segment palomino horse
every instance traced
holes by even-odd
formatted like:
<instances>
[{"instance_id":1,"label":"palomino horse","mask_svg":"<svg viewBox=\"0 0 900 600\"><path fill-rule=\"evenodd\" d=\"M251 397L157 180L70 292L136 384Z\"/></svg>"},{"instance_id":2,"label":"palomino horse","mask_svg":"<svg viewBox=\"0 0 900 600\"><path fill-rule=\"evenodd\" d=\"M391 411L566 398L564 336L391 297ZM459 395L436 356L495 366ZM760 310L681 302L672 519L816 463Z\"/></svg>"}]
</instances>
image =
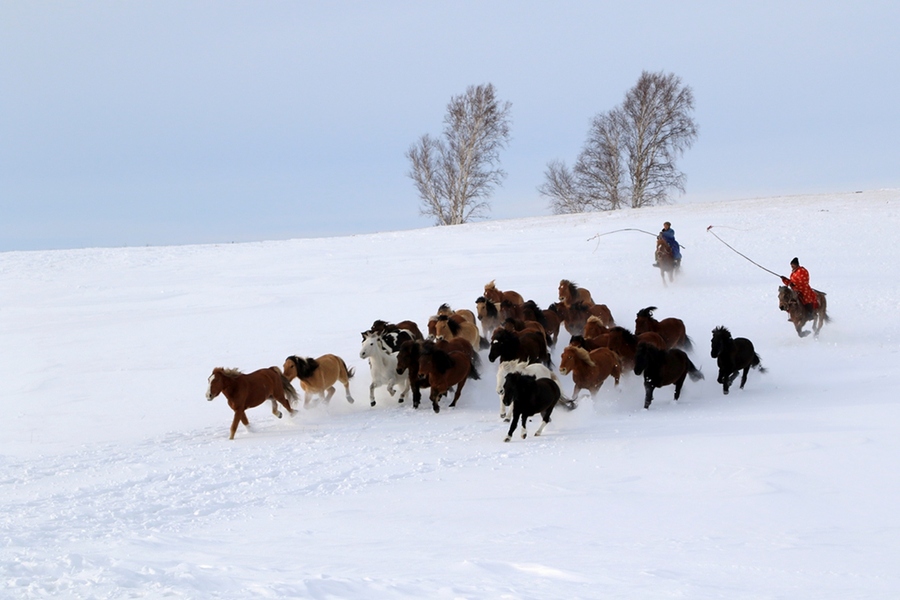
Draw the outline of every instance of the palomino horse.
<instances>
[{"instance_id":1,"label":"palomino horse","mask_svg":"<svg viewBox=\"0 0 900 600\"><path fill-rule=\"evenodd\" d=\"M637 314L635 324L635 335L639 335L648 331L652 331L660 335L666 343L667 348L682 348L689 351L692 350L692 343L690 339L686 334L686 330L682 320L675 318L668 318L658 321L653 317L653 312L658 307L652 306L640 310Z\"/></svg>"},{"instance_id":2,"label":"palomino horse","mask_svg":"<svg viewBox=\"0 0 900 600\"><path fill-rule=\"evenodd\" d=\"M495 280L493 280L484 286L484 296L487 300L498 303L498 304L504 300L506 300L514 304L524 304L524 299L520 293L511 290L501 291L495 287Z\"/></svg>"},{"instance_id":3,"label":"palomino horse","mask_svg":"<svg viewBox=\"0 0 900 600\"><path fill-rule=\"evenodd\" d=\"M598 392L603 383L611 375L618 386L622 371L621 362L617 354L608 348L598 348L590 352L580 347L569 345L561 354L559 371L563 375L572 374L574 385L573 398L577 399L578 395L582 390L586 390L593 396Z\"/></svg>"},{"instance_id":4,"label":"palomino horse","mask_svg":"<svg viewBox=\"0 0 900 600\"><path fill-rule=\"evenodd\" d=\"M395 393L395 386L399 383L403 384L398 401L402 403L409 388L409 380L401 373L397 373L397 354L391 350L380 334L368 332L363 334L363 340L360 352L360 357L368 360L370 367L371 381L369 389L370 395L370 405L375 407L375 388L382 386L386 386L389 395L393 397Z\"/></svg>"},{"instance_id":5,"label":"palomino horse","mask_svg":"<svg viewBox=\"0 0 900 600\"><path fill-rule=\"evenodd\" d=\"M225 396L234 413L234 418L231 426L229 439L233 440L239 423L243 423L249 430L249 423L245 413L246 409L258 406L268 399L272 399L272 413L282 419L282 414L278 409L276 402L281 404L292 416L295 412L290 403L297 399L297 393L288 380L277 367L261 369L245 375L238 370L218 367L214 369L208 380L207 400L211 401L221 393Z\"/></svg>"},{"instance_id":6,"label":"palomino horse","mask_svg":"<svg viewBox=\"0 0 900 600\"><path fill-rule=\"evenodd\" d=\"M560 281L558 289L558 299L567 307L577 302L582 302L589 306L594 304L591 294L587 289L581 288L576 284L566 279Z\"/></svg>"},{"instance_id":7,"label":"palomino horse","mask_svg":"<svg viewBox=\"0 0 900 600\"><path fill-rule=\"evenodd\" d=\"M322 397L327 404L335 393L335 383L339 381L345 388L346 398L349 403L354 402L349 389L349 381L354 375L354 369L348 369L344 360L334 354L326 354L316 358L305 358L297 356L289 356L285 361L283 369L285 377L291 381L295 378L299 378L304 392L304 406L308 406L313 397Z\"/></svg>"},{"instance_id":8,"label":"palomino horse","mask_svg":"<svg viewBox=\"0 0 900 600\"><path fill-rule=\"evenodd\" d=\"M509 406L504 403L504 385L508 374L515 372L533 376L537 378L545 378L553 380L562 390L562 384L554 372L545 366L537 363L529 363L526 361L515 360L511 361L504 361L499 364L497 374L497 384L496 391L500 399L500 418L508 422L512 416L512 412ZM573 409L576 407L573 401L560 398L566 403L567 408Z\"/></svg>"},{"instance_id":9,"label":"palomino horse","mask_svg":"<svg viewBox=\"0 0 900 600\"><path fill-rule=\"evenodd\" d=\"M802 329L808 321L812 321L812 331L816 338L824 323L831 321L826 311L826 294L817 290L818 308L814 309L807 309L800 300L797 292L786 286L779 286L779 310L788 312L789 316L788 320L794 324L797 334L801 337L807 336L810 332Z\"/></svg>"},{"instance_id":10,"label":"palomino horse","mask_svg":"<svg viewBox=\"0 0 900 600\"><path fill-rule=\"evenodd\" d=\"M481 322L482 332L482 337L489 338L494 330L500 326L502 320L499 313L500 303L487 300L484 296L480 296L476 301L476 307L477 319Z\"/></svg>"},{"instance_id":11,"label":"palomino horse","mask_svg":"<svg viewBox=\"0 0 900 600\"><path fill-rule=\"evenodd\" d=\"M730 386L743 369L740 389L744 389L750 368L758 368L761 374L767 371L761 366L760 359L750 339L739 337L735 339L727 328L720 326L712 330L711 349L711 357L716 358L719 370L717 382L723 385L723 393L728 395Z\"/></svg>"},{"instance_id":12,"label":"palomino horse","mask_svg":"<svg viewBox=\"0 0 900 600\"><path fill-rule=\"evenodd\" d=\"M697 381L704 378L702 373L693 364L684 351L678 349L662 350L642 341L638 346L635 358L634 372L638 375L643 375L645 391L645 399L644 408L648 409L652 402L654 389L673 384L675 385L675 393L674 398L676 402L680 397L682 387L687 376L691 377L692 381Z\"/></svg>"},{"instance_id":13,"label":"palomino horse","mask_svg":"<svg viewBox=\"0 0 900 600\"><path fill-rule=\"evenodd\" d=\"M674 274L677 270L679 266L673 255L672 249L668 243L661 236L657 236L656 250L655 253L656 266L659 268L662 281L667 287L666 278L666 274L668 273L670 283L674 281Z\"/></svg>"},{"instance_id":14,"label":"palomino horse","mask_svg":"<svg viewBox=\"0 0 900 600\"><path fill-rule=\"evenodd\" d=\"M472 351L471 346L466 350L462 351L441 349L441 343L427 341L422 344L419 360L419 372L427 377L430 390L430 399L432 403L434 412L440 412L439 399L446 395L452 386L456 385L456 391L453 399L449 406L455 407L467 379L479 380L480 376L477 370L478 356Z\"/></svg>"},{"instance_id":15,"label":"palomino horse","mask_svg":"<svg viewBox=\"0 0 900 600\"><path fill-rule=\"evenodd\" d=\"M449 340L457 338L462 338L471 344L473 348L487 348L487 342L483 342L477 326L467 320L450 317L446 315L439 315L435 323L435 337Z\"/></svg>"}]
</instances>

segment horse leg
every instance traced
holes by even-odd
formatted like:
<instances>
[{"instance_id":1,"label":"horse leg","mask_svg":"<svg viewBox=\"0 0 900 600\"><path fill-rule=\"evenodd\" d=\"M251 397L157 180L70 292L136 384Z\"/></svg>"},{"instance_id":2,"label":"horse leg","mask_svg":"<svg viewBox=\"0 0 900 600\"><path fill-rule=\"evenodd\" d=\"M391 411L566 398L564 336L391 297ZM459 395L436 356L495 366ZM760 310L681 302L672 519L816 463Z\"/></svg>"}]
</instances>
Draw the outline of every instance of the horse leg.
<instances>
[{"instance_id":1,"label":"horse leg","mask_svg":"<svg viewBox=\"0 0 900 600\"><path fill-rule=\"evenodd\" d=\"M455 407L458 400L461 394L461 390L463 389L466 379L464 378L458 385L457 383L457 388L452 402L450 403L449 407Z\"/></svg>"},{"instance_id":2,"label":"horse leg","mask_svg":"<svg viewBox=\"0 0 900 600\"><path fill-rule=\"evenodd\" d=\"M374 381L370 384L369 388L370 396L370 406L374 407L376 404L374 395L375 389L375 383Z\"/></svg>"},{"instance_id":3,"label":"horse leg","mask_svg":"<svg viewBox=\"0 0 900 600\"><path fill-rule=\"evenodd\" d=\"M649 409L652 402L654 386L649 380L645 379L644 383L645 391L645 399L644 410Z\"/></svg>"},{"instance_id":4,"label":"horse leg","mask_svg":"<svg viewBox=\"0 0 900 600\"><path fill-rule=\"evenodd\" d=\"M551 419L550 416L556 403L554 402L545 410L541 413L542 419L542 423L536 431L534 435L539 437L546 425L550 423Z\"/></svg>"},{"instance_id":5,"label":"horse leg","mask_svg":"<svg viewBox=\"0 0 900 600\"><path fill-rule=\"evenodd\" d=\"M507 434L503 442L509 442L517 426L520 415L515 409L514 403L513 406L513 415L509 429Z\"/></svg>"},{"instance_id":6,"label":"horse leg","mask_svg":"<svg viewBox=\"0 0 900 600\"><path fill-rule=\"evenodd\" d=\"M354 400L350 392L349 383L349 381L344 383L345 390L346 396L348 403L353 404Z\"/></svg>"},{"instance_id":7,"label":"horse leg","mask_svg":"<svg viewBox=\"0 0 900 600\"><path fill-rule=\"evenodd\" d=\"M740 385L740 389L744 389L751 366L749 365L743 369L743 372Z\"/></svg>"},{"instance_id":8,"label":"horse leg","mask_svg":"<svg viewBox=\"0 0 900 600\"><path fill-rule=\"evenodd\" d=\"M272 404L272 414L276 416L278 419L282 418L282 414L278 409L277 402L281 400L276 400L276 398L272 396L271 400Z\"/></svg>"},{"instance_id":9,"label":"horse leg","mask_svg":"<svg viewBox=\"0 0 900 600\"><path fill-rule=\"evenodd\" d=\"M677 401L680 397L682 388L684 383L687 376L687 369L675 383L675 391L674 400Z\"/></svg>"},{"instance_id":10,"label":"horse leg","mask_svg":"<svg viewBox=\"0 0 900 600\"><path fill-rule=\"evenodd\" d=\"M430 392L430 399L432 403L434 412L439 414L440 410L439 401L440 397L440 393L436 386L432 384Z\"/></svg>"},{"instance_id":11,"label":"horse leg","mask_svg":"<svg viewBox=\"0 0 900 600\"><path fill-rule=\"evenodd\" d=\"M243 422L249 429L249 427L246 416L243 410L234 410L234 416L233 421L230 430L230 435L229 439L233 440L239 423Z\"/></svg>"}]
</instances>

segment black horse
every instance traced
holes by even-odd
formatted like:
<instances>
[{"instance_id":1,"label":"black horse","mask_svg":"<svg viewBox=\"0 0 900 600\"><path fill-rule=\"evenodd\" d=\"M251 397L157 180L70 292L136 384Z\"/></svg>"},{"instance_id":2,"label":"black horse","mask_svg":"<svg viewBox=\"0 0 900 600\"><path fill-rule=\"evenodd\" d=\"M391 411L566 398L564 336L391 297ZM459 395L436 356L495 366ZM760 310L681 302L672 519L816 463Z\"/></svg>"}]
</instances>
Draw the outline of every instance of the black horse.
<instances>
[{"instance_id":1,"label":"black horse","mask_svg":"<svg viewBox=\"0 0 900 600\"><path fill-rule=\"evenodd\" d=\"M489 361L494 362L499 357L500 361L523 360L527 362L539 362L551 369L552 364L545 334L533 331L516 332L501 328L494 331L490 346Z\"/></svg>"},{"instance_id":2,"label":"black horse","mask_svg":"<svg viewBox=\"0 0 900 600\"><path fill-rule=\"evenodd\" d=\"M644 408L648 410L653 398L653 390L671 384L675 385L675 401L679 399L682 387L688 374L694 382L704 378L702 373L692 363L685 352L679 349L663 350L644 342L640 342L636 350L634 372L638 375L643 375L645 391L645 401Z\"/></svg>"},{"instance_id":3,"label":"black horse","mask_svg":"<svg viewBox=\"0 0 900 600\"><path fill-rule=\"evenodd\" d=\"M711 349L711 357L716 358L719 370L717 382L723 385L723 393L727 395L731 385L737 377L741 370L744 370L739 388L743 390L750 368L757 368L762 374L767 371L761 366L760 359L751 341L743 337L734 338L727 328L720 326L712 330Z\"/></svg>"},{"instance_id":4,"label":"black horse","mask_svg":"<svg viewBox=\"0 0 900 600\"><path fill-rule=\"evenodd\" d=\"M510 427L504 442L510 441L520 419L522 430L521 436L524 440L527 436L526 426L528 418L536 414L540 413L542 417L542 423L536 431L535 436L540 436L544 428L550 421L550 416L554 408L561 397L561 389L551 378L537 378L533 375L528 375L518 372L512 372L507 374L503 389L503 403L507 406L512 406L513 414Z\"/></svg>"}]
</instances>

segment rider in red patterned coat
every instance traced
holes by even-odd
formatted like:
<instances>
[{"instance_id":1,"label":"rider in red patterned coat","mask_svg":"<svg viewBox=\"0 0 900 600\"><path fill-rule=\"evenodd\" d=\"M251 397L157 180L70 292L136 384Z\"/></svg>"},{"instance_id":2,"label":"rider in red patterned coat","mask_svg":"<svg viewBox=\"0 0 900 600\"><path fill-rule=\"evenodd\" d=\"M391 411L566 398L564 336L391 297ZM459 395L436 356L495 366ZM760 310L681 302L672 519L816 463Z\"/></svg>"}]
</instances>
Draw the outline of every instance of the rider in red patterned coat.
<instances>
[{"instance_id":1,"label":"rider in red patterned coat","mask_svg":"<svg viewBox=\"0 0 900 600\"><path fill-rule=\"evenodd\" d=\"M800 265L798 258L794 257L791 262L792 272L790 278L782 277L782 282L797 292L801 302L809 309L818 309L818 298L816 293L809 284L809 275L808 270Z\"/></svg>"}]
</instances>

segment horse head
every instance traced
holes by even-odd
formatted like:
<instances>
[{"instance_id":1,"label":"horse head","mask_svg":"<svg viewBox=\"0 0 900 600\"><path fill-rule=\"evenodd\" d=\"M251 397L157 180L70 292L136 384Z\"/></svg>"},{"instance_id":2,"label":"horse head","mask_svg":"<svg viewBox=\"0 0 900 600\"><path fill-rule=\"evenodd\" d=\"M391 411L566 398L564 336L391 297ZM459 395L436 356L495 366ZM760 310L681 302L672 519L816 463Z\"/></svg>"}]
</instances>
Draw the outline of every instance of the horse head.
<instances>
[{"instance_id":1,"label":"horse head","mask_svg":"<svg viewBox=\"0 0 900 600\"><path fill-rule=\"evenodd\" d=\"M712 331L711 348L711 358L717 358L725 350L725 346L732 340L732 336L729 330L723 326L719 326Z\"/></svg>"},{"instance_id":2,"label":"horse head","mask_svg":"<svg viewBox=\"0 0 900 600\"><path fill-rule=\"evenodd\" d=\"M797 301L797 294L787 286L779 286L779 292L778 296L779 304L779 310L784 311L789 311L791 305Z\"/></svg>"},{"instance_id":3,"label":"horse head","mask_svg":"<svg viewBox=\"0 0 900 600\"><path fill-rule=\"evenodd\" d=\"M220 367L216 367L208 379L208 387L206 395L207 400L210 401L223 392L232 378L241 372L235 369L227 369Z\"/></svg>"},{"instance_id":4,"label":"horse head","mask_svg":"<svg viewBox=\"0 0 900 600\"><path fill-rule=\"evenodd\" d=\"M651 375L654 370L654 366L658 361L659 355L662 351L645 342L642 342L638 344L635 356L634 371L636 375L640 375L645 374L645 378Z\"/></svg>"},{"instance_id":5,"label":"horse head","mask_svg":"<svg viewBox=\"0 0 900 600\"><path fill-rule=\"evenodd\" d=\"M366 332L363 337L363 341L360 353L360 358L366 359L374 356L379 353L383 354L387 354L387 351L384 346L384 343L379 334L371 332Z\"/></svg>"}]
</instances>

